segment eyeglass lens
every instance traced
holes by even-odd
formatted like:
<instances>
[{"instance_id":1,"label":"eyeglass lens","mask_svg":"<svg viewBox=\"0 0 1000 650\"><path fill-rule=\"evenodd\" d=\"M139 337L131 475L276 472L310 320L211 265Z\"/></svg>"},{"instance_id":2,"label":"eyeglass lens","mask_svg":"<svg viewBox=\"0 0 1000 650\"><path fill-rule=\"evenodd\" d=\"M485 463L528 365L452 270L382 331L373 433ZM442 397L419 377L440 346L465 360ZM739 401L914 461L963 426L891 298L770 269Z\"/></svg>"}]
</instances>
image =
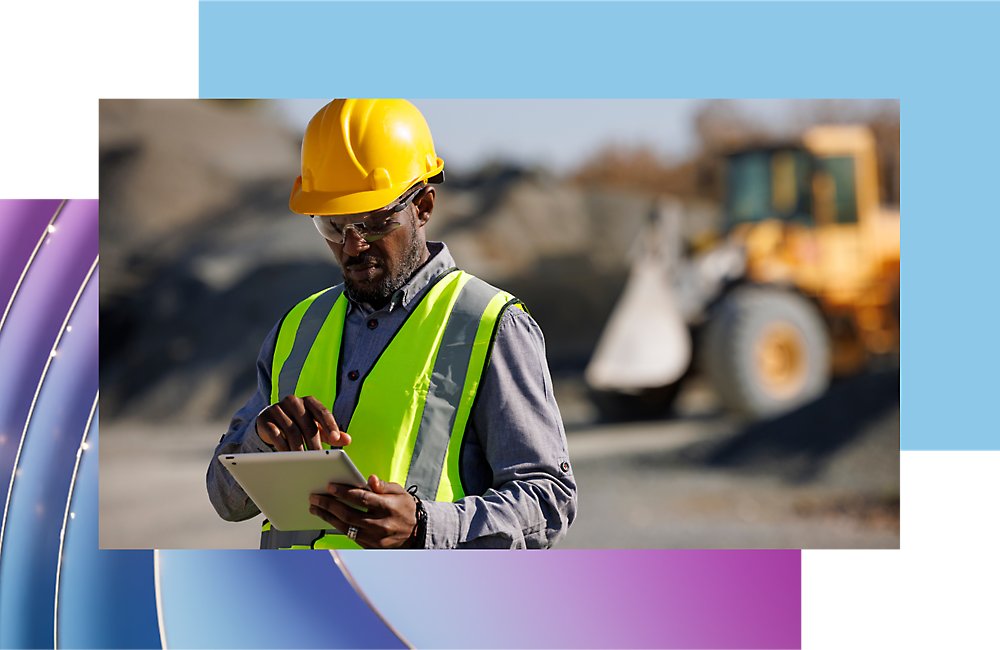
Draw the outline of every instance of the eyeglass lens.
<instances>
[{"instance_id":1,"label":"eyeglass lens","mask_svg":"<svg viewBox=\"0 0 1000 650\"><path fill-rule=\"evenodd\" d=\"M369 214L358 221L347 223L337 223L335 217L313 215L313 221L320 233L331 242L337 244L343 244L346 238L347 229L353 229L356 234L367 242L371 243L389 234L403 224L392 219L391 215L401 212L407 207L420 192L420 185L398 204Z\"/></svg>"}]
</instances>

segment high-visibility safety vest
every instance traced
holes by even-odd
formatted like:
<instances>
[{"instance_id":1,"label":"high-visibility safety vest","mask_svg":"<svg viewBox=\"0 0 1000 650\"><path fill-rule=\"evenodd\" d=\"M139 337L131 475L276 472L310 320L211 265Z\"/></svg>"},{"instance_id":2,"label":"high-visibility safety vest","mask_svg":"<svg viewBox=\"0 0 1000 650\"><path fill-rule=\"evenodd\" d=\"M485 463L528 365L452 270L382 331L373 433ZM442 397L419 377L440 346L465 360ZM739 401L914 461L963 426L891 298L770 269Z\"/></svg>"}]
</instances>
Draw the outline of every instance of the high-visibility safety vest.
<instances>
[{"instance_id":1,"label":"high-visibility safety vest","mask_svg":"<svg viewBox=\"0 0 1000 650\"><path fill-rule=\"evenodd\" d=\"M352 440L347 451L360 472L366 477L372 474L407 487L416 484L418 497L425 500L454 501L465 496L459 469L460 449L477 391L487 369L496 329L503 312L512 305L525 309L518 299L454 267L438 276L409 314L362 381L349 427ZM309 297L293 308L279 326L272 367L272 405L289 395L314 396L332 411L336 396L344 323L348 304L341 284ZM361 548L335 529L311 531L279 531L264 521L260 548Z\"/></svg>"}]
</instances>

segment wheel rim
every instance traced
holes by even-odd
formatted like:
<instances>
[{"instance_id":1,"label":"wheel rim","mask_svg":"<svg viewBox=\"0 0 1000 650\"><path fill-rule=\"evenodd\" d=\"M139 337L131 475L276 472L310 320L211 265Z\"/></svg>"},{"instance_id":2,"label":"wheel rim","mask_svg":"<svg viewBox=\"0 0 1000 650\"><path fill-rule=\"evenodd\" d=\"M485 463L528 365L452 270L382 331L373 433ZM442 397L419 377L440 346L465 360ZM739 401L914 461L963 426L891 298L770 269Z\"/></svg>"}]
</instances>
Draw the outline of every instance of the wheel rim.
<instances>
[{"instance_id":1,"label":"wheel rim","mask_svg":"<svg viewBox=\"0 0 1000 650\"><path fill-rule=\"evenodd\" d=\"M800 331L788 322L774 322L769 324L762 330L755 343L754 350L755 362L760 385L767 394L776 399L789 399L800 393L804 386L807 373L808 359L805 342Z\"/></svg>"}]
</instances>

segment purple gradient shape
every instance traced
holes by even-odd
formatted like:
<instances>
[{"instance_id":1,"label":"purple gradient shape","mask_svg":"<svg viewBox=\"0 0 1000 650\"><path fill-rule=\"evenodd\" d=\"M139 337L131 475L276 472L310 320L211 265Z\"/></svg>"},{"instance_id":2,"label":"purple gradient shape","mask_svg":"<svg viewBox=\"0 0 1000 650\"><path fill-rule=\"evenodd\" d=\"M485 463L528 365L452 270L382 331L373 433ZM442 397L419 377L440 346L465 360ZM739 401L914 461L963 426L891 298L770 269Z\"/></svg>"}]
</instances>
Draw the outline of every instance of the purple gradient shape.
<instances>
[{"instance_id":1,"label":"purple gradient shape","mask_svg":"<svg viewBox=\"0 0 1000 650\"><path fill-rule=\"evenodd\" d=\"M86 432L98 389L98 275L95 271L68 321L71 330L64 333L44 379L26 434L11 492L0 556L0 647L50 647L54 645L52 626L61 535L77 453Z\"/></svg>"},{"instance_id":2,"label":"purple gradient shape","mask_svg":"<svg viewBox=\"0 0 1000 650\"><path fill-rule=\"evenodd\" d=\"M566 551L513 553L489 551L457 552L402 552L379 554L356 551L341 552L341 558L374 606L413 644L419 647L464 648L798 648L801 644L801 574L800 551L665 550L661 551ZM413 608L412 592L399 585L419 585L423 601L461 603L459 616L452 607Z\"/></svg>"},{"instance_id":3,"label":"purple gradient shape","mask_svg":"<svg viewBox=\"0 0 1000 650\"><path fill-rule=\"evenodd\" d=\"M6 309L15 287L36 246L62 201L58 200L0 200L0 319Z\"/></svg>"},{"instance_id":4,"label":"purple gradient shape","mask_svg":"<svg viewBox=\"0 0 1000 650\"><path fill-rule=\"evenodd\" d=\"M0 499L6 500L14 464L33 398L52 347L87 274L96 260L99 250L98 224L99 210L97 200L67 201L55 222L55 231L48 235L39 250L13 302L0 336L0 423Z\"/></svg>"}]
</instances>

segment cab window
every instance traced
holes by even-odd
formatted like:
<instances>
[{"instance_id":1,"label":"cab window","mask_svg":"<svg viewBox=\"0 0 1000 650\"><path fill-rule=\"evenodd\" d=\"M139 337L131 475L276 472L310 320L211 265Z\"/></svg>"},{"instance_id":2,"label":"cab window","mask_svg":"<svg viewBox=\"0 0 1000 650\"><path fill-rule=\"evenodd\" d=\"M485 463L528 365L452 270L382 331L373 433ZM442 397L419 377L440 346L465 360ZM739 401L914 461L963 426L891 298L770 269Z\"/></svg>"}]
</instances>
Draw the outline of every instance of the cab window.
<instances>
[{"instance_id":1,"label":"cab window","mask_svg":"<svg viewBox=\"0 0 1000 650\"><path fill-rule=\"evenodd\" d=\"M833 216L836 223L857 223L857 211L855 187L855 178L854 159L850 157L833 157L819 160L819 168L831 182L831 187L834 212Z\"/></svg>"}]
</instances>

